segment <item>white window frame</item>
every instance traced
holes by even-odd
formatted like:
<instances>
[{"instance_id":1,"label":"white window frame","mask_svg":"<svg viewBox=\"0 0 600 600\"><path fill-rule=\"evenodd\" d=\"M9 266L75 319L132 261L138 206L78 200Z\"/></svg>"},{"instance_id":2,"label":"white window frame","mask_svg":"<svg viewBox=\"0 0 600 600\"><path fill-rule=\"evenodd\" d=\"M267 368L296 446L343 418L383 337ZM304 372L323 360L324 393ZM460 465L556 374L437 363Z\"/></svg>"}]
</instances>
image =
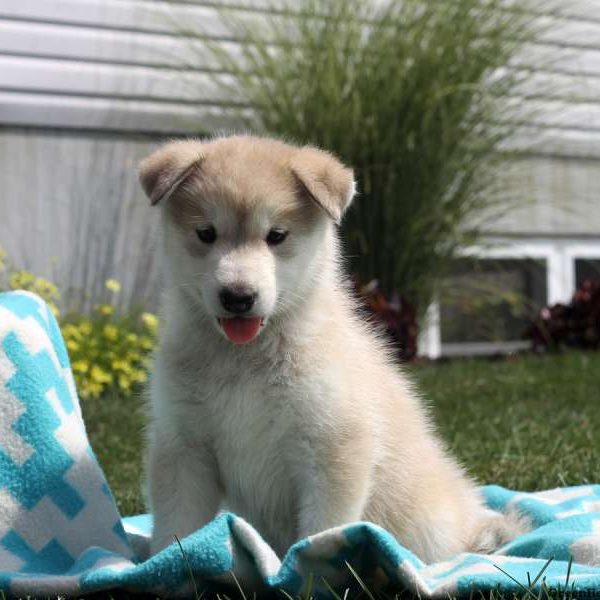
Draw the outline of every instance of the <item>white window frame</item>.
<instances>
[{"instance_id":1,"label":"white window frame","mask_svg":"<svg viewBox=\"0 0 600 600\"><path fill-rule=\"evenodd\" d=\"M541 239L522 240L497 238L489 241L485 244L471 246L462 250L461 256L485 259L545 260L547 272L547 304L566 303L571 299L576 287L575 261L579 259L600 260L600 239L583 240L579 239ZM467 343L443 344L441 334L440 306L438 301L434 301L427 310L419 335L419 355L432 359L454 355L481 355L512 351L529 348L529 341L510 341L494 343Z\"/></svg>"}]
</instances>

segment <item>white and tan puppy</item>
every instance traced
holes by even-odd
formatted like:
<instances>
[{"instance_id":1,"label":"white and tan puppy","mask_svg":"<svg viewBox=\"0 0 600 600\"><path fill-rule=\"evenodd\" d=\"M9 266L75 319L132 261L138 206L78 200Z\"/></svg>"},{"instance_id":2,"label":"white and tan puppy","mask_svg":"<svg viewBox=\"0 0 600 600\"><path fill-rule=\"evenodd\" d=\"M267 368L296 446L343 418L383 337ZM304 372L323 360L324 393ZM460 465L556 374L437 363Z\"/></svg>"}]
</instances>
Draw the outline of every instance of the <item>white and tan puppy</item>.
<instances>
[{"instance_id":1,"label":"white and tan puppy","mask_svg":"<svg viewBox=\"0 0 600 600\"><path fill-rule=\"evenodd\" d=\"M426 562L438 561L465 550L488 551L510 538L521 527L518 521L484 509L477 488L445 450L420 399L378 336L358 317L341 269L336 227L354 194L353 174L330 154L311 147L298 147L267 139L238 136L207 141L185 141L168 144L142 162L139 177L148 197L162 209L165 283L160 342L151 375L148 468L149 498L155 521L153 552L205 525L223 506L248 520L281 556L297 539L342 524L366 519L382 526Z\"/></svg>"}]
</instances>

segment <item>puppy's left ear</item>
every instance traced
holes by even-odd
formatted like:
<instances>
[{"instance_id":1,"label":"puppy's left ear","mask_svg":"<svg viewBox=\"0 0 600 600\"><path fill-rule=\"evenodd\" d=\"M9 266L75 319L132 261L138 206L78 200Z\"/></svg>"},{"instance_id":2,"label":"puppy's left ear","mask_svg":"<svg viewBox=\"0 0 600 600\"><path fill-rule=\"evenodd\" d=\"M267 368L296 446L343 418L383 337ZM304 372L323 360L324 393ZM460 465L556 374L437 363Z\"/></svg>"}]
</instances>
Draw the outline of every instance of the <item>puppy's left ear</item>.
<instances>
[{"instance_id":1,"label":"puppy's left ear","mask_svg":"<svg viewBox=\"0 0 600 600\"><path fill-rule=\"evenodd\" d=\"M311 147L303 147L291 159L291 170L301 191L326 212L332 218L334 222L339 224L345 211L349 206L355 193L355 184L352 170L346 167L334 156L324 151Z\"/></svg>"},{"instance_id":2,"label":"puppy's left ear","mask_svg":"<svg viewBox=\"0 0 600 600\"><path fill-rule=\"evenodd\" d=\"M183 182L201 163L204 157L204 143L197 140L186 140L166 144L149 156L141 161L138 170L140 183L153 206L162 200L167 200Z\"/></svg>"}]
</instances>

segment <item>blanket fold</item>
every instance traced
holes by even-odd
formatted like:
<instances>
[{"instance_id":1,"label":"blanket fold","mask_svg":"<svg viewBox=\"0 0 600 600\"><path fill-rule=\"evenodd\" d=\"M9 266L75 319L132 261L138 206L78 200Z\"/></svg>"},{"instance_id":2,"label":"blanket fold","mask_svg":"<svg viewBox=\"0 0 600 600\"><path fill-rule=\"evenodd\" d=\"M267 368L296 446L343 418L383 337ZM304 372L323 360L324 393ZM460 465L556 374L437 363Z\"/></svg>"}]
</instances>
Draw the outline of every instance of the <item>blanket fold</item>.
<instances>
[{"instance_id":1,"label":"blanket fold","mask_svg":"<svg viewBox=\"0 0 600 600\"><path fill-rule=\"evenodd\" d=\"M364 522L331 529L294 544L285 557L277 557L250 524L230 513L219 514L210 524L153 557L147 558L152 522L148 515L121 518L105 478L89 444L64 343L54 317L41 299L27 292L0 293L0 590L7 595L70 595L117 589L173 595L191 595L193 578L199 589L211 583L233 583L234 577L253 589L281 589L293 596L302 592L311 580L315 593L328 596L328 589L357 583L348 564L364 580L375 579L426 597L442 598L495 589L518 594L543 571L531 590L537 594L541 586L565 590L569 560L573 560L567 585L579 596L600 597L600 485L576 486L535 493L513 492L495 485L482 488L489 506L497 510L519 509L529 517L536 527L492 555L463 554L441 564L425 565L382 528Z\"/></svg>"}]
</instances>

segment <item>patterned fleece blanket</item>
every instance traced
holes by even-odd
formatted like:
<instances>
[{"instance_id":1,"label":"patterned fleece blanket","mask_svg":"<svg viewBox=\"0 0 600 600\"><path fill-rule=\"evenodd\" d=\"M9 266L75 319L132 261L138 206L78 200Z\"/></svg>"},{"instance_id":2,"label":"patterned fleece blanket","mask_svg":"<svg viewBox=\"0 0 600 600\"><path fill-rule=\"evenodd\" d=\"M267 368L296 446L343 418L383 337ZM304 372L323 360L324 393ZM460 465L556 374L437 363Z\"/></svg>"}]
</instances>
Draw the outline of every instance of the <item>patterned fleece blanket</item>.
<instances>
[{"instance_id":1,"label":"patterned fleece blanket","mask_svg":"<svg viewBox=\"0 0 600 600\"><path fill-rule=\"evenodd\" d=\"M314 596L327 596L330 588L339 589L360 585L357 580L387 582L397 590L406 589L424 598L468 595L472 591L500 590L521 594L529 587L536 596L542 586L553 589L574 589L576 597L600 598L600 485L586 485L533 493L518 493L494 485L483 488L488 504L497 511L516 507L529 516L536 528L491 555L462 554L440 564L425 564L382 528L368 523L357 523L325 531L295 544L284 557L278 557L247 522L230 513L222 513L208 525L149 559L147 551L152 519L146 515L121 518L105 478L89 444L66 351L57 323L44 302L27 292L0 293L0 591L8 596L77 595L113 589L186 596L208 587L242 581L247 590L283 590L293 597L312 586Z\"/></svg>"}]
</instances>

